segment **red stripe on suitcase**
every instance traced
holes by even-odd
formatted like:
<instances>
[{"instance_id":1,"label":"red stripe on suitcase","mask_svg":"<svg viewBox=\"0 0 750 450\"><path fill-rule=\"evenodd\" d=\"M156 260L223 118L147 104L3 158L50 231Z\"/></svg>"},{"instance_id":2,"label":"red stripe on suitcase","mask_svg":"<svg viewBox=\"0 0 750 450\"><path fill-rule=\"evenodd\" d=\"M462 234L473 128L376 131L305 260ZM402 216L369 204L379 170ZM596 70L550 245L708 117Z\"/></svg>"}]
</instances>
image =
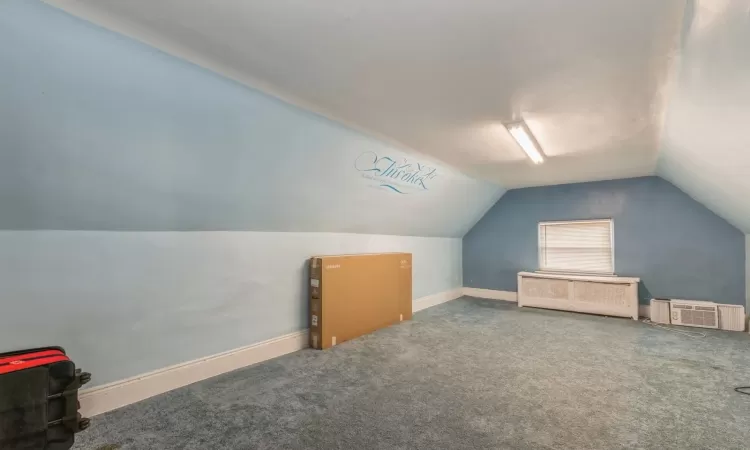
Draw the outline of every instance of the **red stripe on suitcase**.
<instances>
[{"instance_id":1,"label":"red stripe on suitcase","mask_svg":"<svg viewBox=\"0 0 750 450\"><path fill-rule=\"evenodd\" d=\"M0 375L32 368L69 360L68 356L52 356L50 357L46 357L30 360L18 360L10 362L4 365L0 365Z\"/></svg>"},{"instance_id":2,"label":"red stripe on suitcase","mask_svg":"<svg viewBox=\"0 0 750 450\"><path fill-rule=\"evenodd\" d=\"M19 354L7 357L0 357L0 365L2 365L13 361L34 359L42 357L57 356L66 356L63 352L59 350L44 350L46 351L35 352L31 353Z\"/></svg>"}]
</instances>

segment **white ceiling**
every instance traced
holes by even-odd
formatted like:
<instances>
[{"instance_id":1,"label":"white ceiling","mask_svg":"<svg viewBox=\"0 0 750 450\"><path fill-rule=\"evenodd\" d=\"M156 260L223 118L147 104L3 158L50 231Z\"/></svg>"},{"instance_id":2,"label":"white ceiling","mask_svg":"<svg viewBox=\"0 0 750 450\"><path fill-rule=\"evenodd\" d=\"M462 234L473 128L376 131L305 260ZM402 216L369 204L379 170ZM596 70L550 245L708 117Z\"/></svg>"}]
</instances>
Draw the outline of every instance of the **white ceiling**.
<instances>
[{"instance_id":1,"label":"white ceiling","mask_svg":"<svg viewBox=\"0 0 750 450\"><path fill-rule=\"evenodd\" d=\"M746 233L750 232L750 0L702 0L694 3L688 13L686 38L680 64L679 77L670 98L663 135L663 145L659 156L658 173L710 208Z\"/></svg>"},{"instance_id":2,"label":"white ceiling","mask_svg":"<svg viewBox=\"0 0 750 450\"><path fill-rule=\"evenodd\" d=\"M645 175L655 173L668 81L679 45L685 0L413 0L387 1L355 0L127 0L45 0L72 13L264 91L347 124L403 148L428 154L469 173L498 183L508 188ZM521 116L526 119L549 158L545 165L533 166L499 124Z\"/></svg>"}]
</instances>

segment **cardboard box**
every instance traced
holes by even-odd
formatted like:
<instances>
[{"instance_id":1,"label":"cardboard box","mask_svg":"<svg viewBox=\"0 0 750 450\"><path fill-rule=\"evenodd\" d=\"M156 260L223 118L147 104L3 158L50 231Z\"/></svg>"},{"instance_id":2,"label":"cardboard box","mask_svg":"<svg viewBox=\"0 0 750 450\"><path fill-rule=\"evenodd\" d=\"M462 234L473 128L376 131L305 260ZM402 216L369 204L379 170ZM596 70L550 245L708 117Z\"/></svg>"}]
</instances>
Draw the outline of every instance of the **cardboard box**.
<instances>
[{"instance_id":1,"label":"cardboard box","mask_svg":"<svg viewBox=\"0 0 750 450\"><path fill-rule=\"evenodd\" d=\"M323 349L405 320L410 320L412 316L412 255L408 253L382 253L353 255L319 256L310 259L310 347L318 349Z\"/></svg>"}]
</instances>

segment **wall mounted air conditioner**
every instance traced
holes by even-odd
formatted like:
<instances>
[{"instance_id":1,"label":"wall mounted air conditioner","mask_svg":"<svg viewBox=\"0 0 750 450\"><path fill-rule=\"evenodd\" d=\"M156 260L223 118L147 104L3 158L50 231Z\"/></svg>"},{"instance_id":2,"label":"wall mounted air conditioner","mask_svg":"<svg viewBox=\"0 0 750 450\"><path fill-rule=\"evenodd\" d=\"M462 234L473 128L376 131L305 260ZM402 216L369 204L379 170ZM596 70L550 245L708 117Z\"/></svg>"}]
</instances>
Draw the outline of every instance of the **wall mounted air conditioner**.
<instances>
[{"instance_id":1,"label":"wall mounted air conditioner","mask_svg":"<svg viewBox=\"0 0 750 450\"><path fill-rule=\"evenodd\" d=\"M671 324L676 325L690 326L706 328L719 328L719 319L718 308L716 304L712 302L681 300L673 299L670 302L670 312Z\"/></svg>"}]
</instances>

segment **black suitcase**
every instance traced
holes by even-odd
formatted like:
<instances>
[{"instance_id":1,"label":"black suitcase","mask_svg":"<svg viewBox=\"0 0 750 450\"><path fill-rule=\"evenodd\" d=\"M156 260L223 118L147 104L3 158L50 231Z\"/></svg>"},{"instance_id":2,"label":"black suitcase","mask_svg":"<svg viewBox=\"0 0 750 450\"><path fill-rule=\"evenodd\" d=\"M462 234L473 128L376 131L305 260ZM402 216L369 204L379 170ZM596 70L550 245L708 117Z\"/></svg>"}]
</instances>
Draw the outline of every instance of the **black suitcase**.
<instances>
[{"instance_id":1,"label":"black suitcase","mask_svg":"<svg viewBox=\"0 0 750 450\"><path fill-rule=\"evenodd\" d=\"M60 347L48 347L0 354L0 449L29 450L66 450L72 447L74 440L74 434L87 428L90 422L79 414L78 390L84 384L90 381L91 375L76 368Z\"/></svg>"}]
</instances>

